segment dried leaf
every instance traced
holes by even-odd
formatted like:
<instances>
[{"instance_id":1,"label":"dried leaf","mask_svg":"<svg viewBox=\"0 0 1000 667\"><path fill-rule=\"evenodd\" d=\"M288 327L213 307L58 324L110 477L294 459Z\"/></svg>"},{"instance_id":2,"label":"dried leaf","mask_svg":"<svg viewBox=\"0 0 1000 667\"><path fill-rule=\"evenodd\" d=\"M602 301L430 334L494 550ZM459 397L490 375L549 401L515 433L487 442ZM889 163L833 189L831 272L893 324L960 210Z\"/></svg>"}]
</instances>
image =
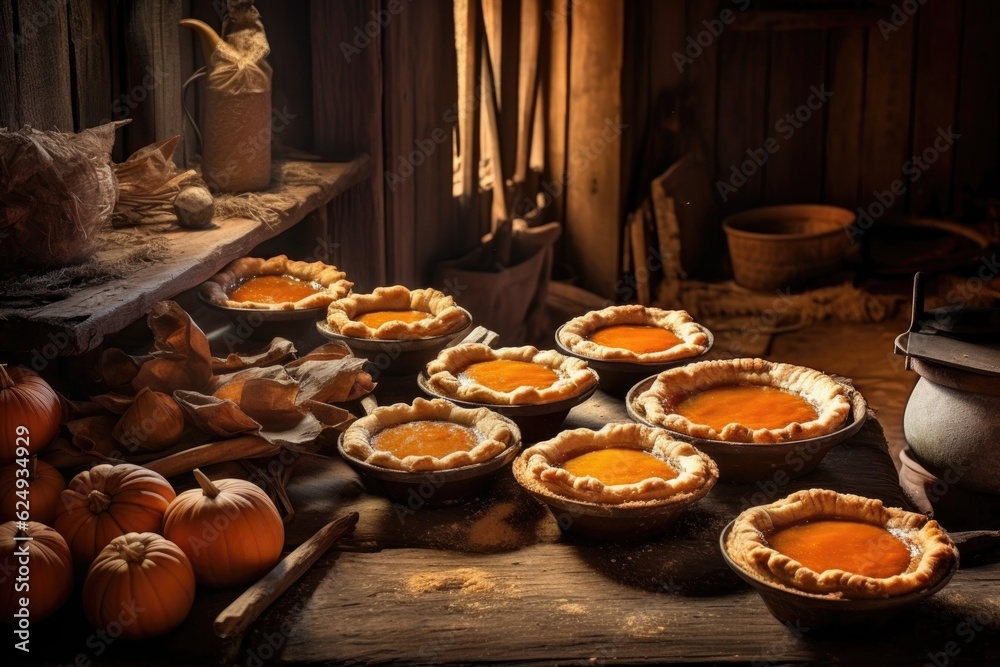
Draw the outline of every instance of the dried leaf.
<instances>
[{"instance_id":1,"label":"dried leaf","mask_svg":"<svg viewBox=\"0 0 1000 667\"><path fill-rule=\"evenodd\" d=\"M117 421L115 417L107 415L99 416L87 417L69 422L65 424L72 437L71 442L80 452L95 452L102 455L117 458L123 454L112 436L112 432Z\"/></svg>"},{"instance_id":2,"label":"dried leaf","mask_svg":"<svg viewBox=\"0 0 1000 667\"><path fill-rule=\"evenodd\" d=\"M91 397L91 400L105 410L114 414L119 415L125 414L135 401L135 397L131 396L127 396L115 393L109 393Z\"/></svg>"},{"instance_id":3,"label":"dried leaf","mask_svg":"<svg viewBox=\"0 0 1000 667\"><path fill-rule=\"evenodd\" d=\"M154 347L151 353L152 359L144 363L132 381L132 386L136 391L145 387L164 393L170 393L176 390L200 390L212 379L212 358L207 338L186 312L174 301L161 301L154 305L147 319L148 325L154 337Z\"/></svg>"},{"instance_id":4,"label":"dried leaf","mask_svg":"<svg viewBox=\"0 0 1000 667\"><path fill-rule=\"evenodd\" d=\"M245 414L234 401L220 399L202 394L193 391L177 390L173 394L179 405L183 408L194 425L203 432L224 437L231 437L244 434L257 433L262 426Z\"/></svg>"},{"instance_id":5,"label":"dried leaf","mask_svg":"<svg viewBox=\"0 0 1000 667\"><path fill-rule=\"evenodd\" d=\"M308 361L333 361L352 356L351 349L344 344L339 342L331 342L322 345L316 348L303 357L285 364L284 365L286 369L295 368Z\"/></svg>"},{"instance_id":6,"label":"dried leaf","mask_svg":"<svg viewBox=\"0 0 1000 667\"><path fill-rule=\"evenodd\" d=\"M370 375L362 370L366 360L353 357L349 357L333 361L307 361L297 366L288 369L288 373L299 382L300 388L299 401L312 400L326 403L343 402L357 399L371 392L376 386Z\"/></svg>"},{"instance_id":7,"label":"dried leaf","mask_svg":"<svg viewBox=\"0 0 1000 667\"><path fill-rule=\"evenodd\" d=\"M132 382L135 378L142 364L152 357L137 358L129 355L117 348L110 348L103 351L101 364L103 378L110 389L114 392L126 394L133 394Z\"/></svg>"},{"instance_id":8,"label":"dried leaf","mask_svg":"<svg viewBox=\"0 0 1000 667\"><path fill-rule=\"evenodd\" d=\"M264 367L281 364L288 359L293 358L296 351L293 343L283 338L278 337L273 339L267 349L255 354L244 355L235 352L228 355L225 359L213 358L212 363L213 372L217 374L224 373L229 373L249 368Z\"/></svg>"},{"instance_id":9,"label":"dried leaf","mask_svg":"<svg viewBox=\"0 0 1000 667\"><path fill-rule=\"evenodd\" d=\"M183 435L185 424L183 411L171 396L144 388L137 393L134 402L117 423L113 432L113 437L132 453L139 452L161 452L178 443Z\"/></svg>"}]
</instances>

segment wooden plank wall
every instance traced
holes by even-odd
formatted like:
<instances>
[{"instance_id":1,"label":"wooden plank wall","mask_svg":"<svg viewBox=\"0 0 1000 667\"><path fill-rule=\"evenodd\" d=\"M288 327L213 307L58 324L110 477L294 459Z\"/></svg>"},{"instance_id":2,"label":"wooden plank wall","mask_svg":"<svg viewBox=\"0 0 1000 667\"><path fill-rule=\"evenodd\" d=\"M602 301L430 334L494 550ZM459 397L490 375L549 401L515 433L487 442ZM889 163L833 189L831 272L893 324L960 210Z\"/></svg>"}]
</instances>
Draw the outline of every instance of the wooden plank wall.
<instances>
[{"instance_id":1,"label":"wooden plank wall","mask_svg":"<svg viewBox=\"0 0 1000 667\"><path fill-rule=\"evenodd\" d=\"M703 146L716 179L729 182L734 166L738 167L771 136L780 148L724 200L715 187L716 202L723 214L762 204L824 202L855 208L871 204L899 178L907 188L885 215L974 216L983 189L1000 190L1000 42L993 33L1000 22L1000 4L989 0L926 0L914 14L895 13L890 2L881 14L841 12L811 22L807 29L761 30L768 15L753 10L763 4L725 0L645 0L628 4L626 11L641 15L641 20L626 21L626 42L633 53L646 53L651 65L625 68L634 81L623 83L623 91L637 100L654 100L662 90L679 90L687 102L682 118L684 146ZM927 150L949 125L963 137L924 170L908 161ZM649 72L677 71L670 57L701 38L700 53L683 66L682 81L650 78ZM819 110L812 110L807 121L782 122L786 114L799 112L815 86L835 93ZM701 34L728 9L736 19L717 36ZM794 13L784 12L783 25L800 23ZM646 113L633 105L632 119L641 122ZM685 25L684 33L677 35L677 24ZM638 161L635 150L625 156Z\"/></svg>"}]
</instances>

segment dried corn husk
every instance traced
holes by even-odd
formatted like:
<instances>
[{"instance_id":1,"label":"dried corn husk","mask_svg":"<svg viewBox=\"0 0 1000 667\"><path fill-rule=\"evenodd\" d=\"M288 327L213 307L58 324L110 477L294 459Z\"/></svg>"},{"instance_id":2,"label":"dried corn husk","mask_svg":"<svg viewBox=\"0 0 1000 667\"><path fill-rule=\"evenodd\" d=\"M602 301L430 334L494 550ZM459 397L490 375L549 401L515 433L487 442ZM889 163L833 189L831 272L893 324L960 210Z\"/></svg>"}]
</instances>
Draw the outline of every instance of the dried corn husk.
<instances>
[{"instance_id":1,"label":"dried corn husk","mask_svg":"<svg viewBox=\"0 0 1000 667\"><path fill-rule=\"evenodd\" d=\"M117 197L117 182L111 166L110 155L114 142L114 131L125 122L116 122L85 130L77 134L36 130L27 125L16 131L0 130L0 234L5 238L0 247L0 260L4 265L22 267L48 267L79 263L89 258L98 249L98 232L108 225Z\"/></svg>"},{"instance_id":2,"label":"dried corn husk","mask_svg":"<svg viewBox=\"0 0 1000 667\"><path fill-rule=\"evenodd\" d=\"M112 434L115 440L132 452L159 452L175 445L183 437L185 423L184 412L171 396L145 388L138 392L132 405L119 420Z\"/></svg>"},{"instance_id":3,"label":"dried corn husk","mask_svg":"<svg viewBox=\"0 0 1000 667\"><path fill-rule=\"evenodd\" d=\"M205 186L204 182L195 170L181 171L171 159L180 139L180 134L168 139L148 145L138 150L123 163L112 165L119 184L119 196L111 221L115 228L145 224L172 223L178 221L173 202L185 188Z\"/></svg>"}]
</instances>

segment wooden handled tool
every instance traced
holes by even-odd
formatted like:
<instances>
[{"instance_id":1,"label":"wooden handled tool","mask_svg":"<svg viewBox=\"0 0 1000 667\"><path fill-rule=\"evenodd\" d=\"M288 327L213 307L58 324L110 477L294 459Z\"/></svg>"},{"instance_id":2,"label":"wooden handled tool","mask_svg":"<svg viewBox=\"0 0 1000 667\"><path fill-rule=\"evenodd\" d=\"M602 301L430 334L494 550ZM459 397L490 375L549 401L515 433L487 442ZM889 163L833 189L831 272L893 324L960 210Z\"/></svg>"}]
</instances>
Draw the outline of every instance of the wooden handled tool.
<instances>
[{"instance_id":1,"label":"wooden handled tool","mask_svg":"<svg viewBox=\"0 0 1000 667\"><path fill-rule=\"evenodd\" d=\"M359 518L358 512L351 512L335 519L319 530L316 534L293 551L266 575L251 587L219 614L214 623L215 634L224 639L243 632L286 590L333 545L336 540L355 526Z\"/></svg>"}]
</instances>

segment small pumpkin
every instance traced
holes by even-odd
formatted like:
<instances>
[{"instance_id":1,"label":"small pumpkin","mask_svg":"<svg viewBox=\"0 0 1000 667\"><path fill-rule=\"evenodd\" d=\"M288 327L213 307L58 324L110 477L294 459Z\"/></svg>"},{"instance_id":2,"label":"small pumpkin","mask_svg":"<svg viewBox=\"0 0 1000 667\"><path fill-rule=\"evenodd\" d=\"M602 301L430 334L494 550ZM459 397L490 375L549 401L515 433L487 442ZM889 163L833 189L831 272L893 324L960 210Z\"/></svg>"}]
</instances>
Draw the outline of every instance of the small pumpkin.
<instances>
[{"instance_id":1,"label":"small pumpkin","mask_svg":"<svg viewBox=\"0 0 1000 667\"><path fill-rule=\"evenodd\" d=\"M284 543L284 526L274 503L257 485L241 479L224 479L213 482L196 468L194 475L200 487L181 493L169 506L164 517L164 536L176 543L190 558L199 583L217 587L242 585L258 579L278 562Z\"/></svg>"},{"instance_id":2,"label":"small pumpkin","mask_svg":"<svg viewBox=\"0 0 1000 667\"><path fill-rule=\"evenodd\" d=\"M62 407L58 396L51 386L36 373L30 370L0 364L0 464L7 464L18 458L17 450L19 445L25 445L29 455L36 455L45 449L56 438L62 418Z\"/></svg>"},{"instance_id":3,"label":"small pumpkin","mask_svg":"<svg viewBox=\"0 0 1000 667\"><path fill-rule=\"evenodd\" d=\"M20 608L20 600L25 597L28 601L28 612L31 622L37 622L51 616L66 602L73 589L73 567L69 547L61 535L51 528L35 521L27 522L26 528L18 529L16 522L10 521L0 525L0 571L3 575L0 579L0 622L16 624L18 619L14 615ZM22 550L27 550L27 576L18 582L20 568L24 567ZM29 586L24 590L17 590L18 583Z\"/></svg>"},{"instance_id":4,"label":"small pumpkin","mask_svg":"<svg viewBox=\"0 0 1000 667\"><path fill-rule=\"evenodd\" d=\"M142 639L161 635L177 627L187 616L193 604L196 585L191 563L177 545L152 532L126 534L112 539L100 552L89 569L84 585L82 595L86 617L94 627L112 633L111 628L120 629L120 637L127 639Z\"/></svg>"},{"instance_id":5,"label":"small pumpkin","mask_svg":"<svg viewBox=\"0 0 1000 667\"><path fill-rule=\"evenodd\" d=\"M32 520L50 526L54 520L61 493L67 486L61 473L54 466L32 457L25 469L18 463L13 463L0 468L0 521L9 521L17 519L17 512L26 509L24 504L18 506L18 502L27 501L29 514Z\"/></svg>"},{"instance_id":6,"label":"small pumpkin","mask_svg":"<svg viewBox=\"0 0 1000 667\"><path fill-rule=\"evenodd\" d=\"M114 538L130 532L159 532L162 526L163 513L176 496L174 489L166 479L152 470L134 464L102 464L75 476L61 495L54 526L70 546L75 562L82 567L89 566L101 550Z\"/></svg>"}]
</instances>

